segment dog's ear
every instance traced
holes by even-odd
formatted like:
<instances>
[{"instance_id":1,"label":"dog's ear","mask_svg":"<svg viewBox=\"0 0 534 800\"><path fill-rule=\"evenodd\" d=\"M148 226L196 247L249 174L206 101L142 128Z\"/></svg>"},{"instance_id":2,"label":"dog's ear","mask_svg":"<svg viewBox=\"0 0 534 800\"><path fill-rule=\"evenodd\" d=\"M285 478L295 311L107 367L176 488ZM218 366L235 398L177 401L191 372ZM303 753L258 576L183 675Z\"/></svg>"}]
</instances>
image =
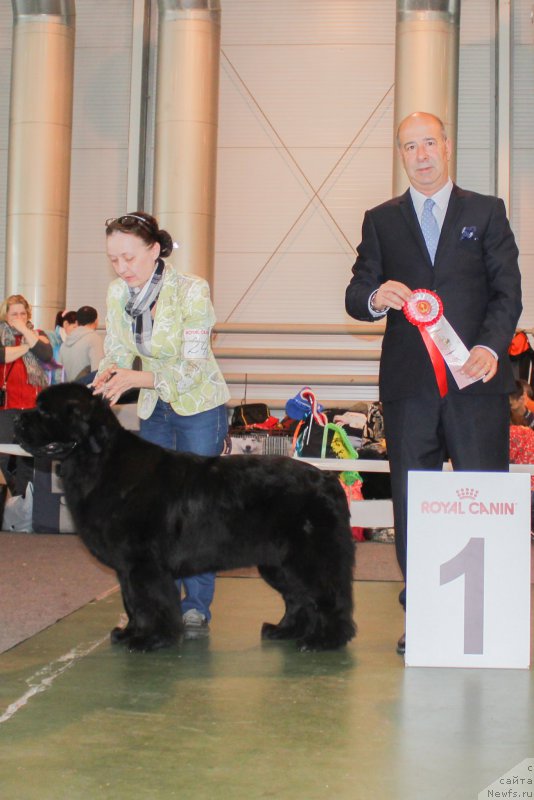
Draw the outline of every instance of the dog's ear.
<instances>
[{"instance_id":1,"label":"dog's ear","mask_svg":"<svg viewBox=\"0 0 534 800\"><path fill-rule=\"evenodd\" d=\"M67 420L67 424L76 440L88 443L90 451L95 454L101 453L103 448L99 443L95 430L96 426L93 418L94 414L91 407L83 405L75 400L67 405L65 413Z\"/></svg>"},{"instance_id":2,"label":"dog's ear","mask_svg":"<svg viewBox=\"0 0 534 800\"><path fill-rule=\"evenodd\" d=\"M93 415L93 406L92 402L85 402L85 397L81 403L79 398L68 398L68 400L64 405L62 413L62 417L66 428L74 439L81 440L90 441L94 430ZM96 445L91 444L91 450L94 452L101 452L95 449Z\"/></svg>"},{"instance_id":3,"label":"dog's ear","mask_svg":"<svg viewBox=\"0 0 534 800\"><path fill-rule=\"evenodd\" d=\"M97 455L103 452L117 428L120 424L108 403L99 396L94 394L86 387L75 384L60 384L45 390L40 397L47 400L48 412L52 414L61 426L62 433L79 444L83 443L87 452ZM54 388L59 391L53 393Z\"/></svg>"},{"instance_id":4,"label":"dog's ear","mask_svg":"<svg viewBox=\"0 0 534 800\"><path fill-rule=\"evenodd\" d=\"M90 447L91 452L95 454L99 454L103 451L103 447L94 435L89 435L87 439Z\"/></svg>"},{"instance_id":5,"label":"dog's ear","mask_svg":"<svg viewBox=\"0 0 534 800\"><path fill-rule=\"evenodd\" d=\"M113 434L120 425L108 401L99 397L93 397L91 404L90 409L77 410L79 428L92 453L99 454L106 448Z\"/></svg>"}]
</instances>

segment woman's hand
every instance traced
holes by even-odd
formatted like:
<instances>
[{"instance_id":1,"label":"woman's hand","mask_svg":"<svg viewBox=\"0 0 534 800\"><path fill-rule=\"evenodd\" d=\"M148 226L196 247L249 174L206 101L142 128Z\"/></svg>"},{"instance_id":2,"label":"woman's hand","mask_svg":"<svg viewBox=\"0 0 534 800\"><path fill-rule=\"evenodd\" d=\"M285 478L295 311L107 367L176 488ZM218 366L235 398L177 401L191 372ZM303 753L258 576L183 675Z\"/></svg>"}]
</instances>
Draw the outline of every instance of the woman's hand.
<instances>
[{"instance_id":1,"label":"woman's hand","mask_svg":"<svg viewBox=\"0 0 534 800\"><path fill-rule=\"evenodd\" d=\"M49 341L47 337L40 337L36 331L32 328L30 323L21 318L16 317L11 322L11 327L18 331L22 335L25 342L28 346L28 348L32 348L40 339L48 344Z\"/></svg>"},{"instance_id":2,"label":"woman's hand","mask_svg":"<svg viewBox=\"0 0 534 800\"><path fill-rule=\"evenodd\" d=\"M102 394L101 390L103 387L117 371L117 367L113 365L94 377L94 380L89 386L94 389L93 394Z\"/></svg>"},{"instance_id":3,"label":"woman's hand","mask_svg":"<svg viewBox=\"0 0 534 800\"><path fill-rule=\"evenodd\" d=\"M93 389L94 394L99 395L109 401L110 405L116 404L121 396L127 391L134 388L154 388L154 373L123 368L112 365L99 375L95 379L91 385Z\"/></svg>"}]
</instances>

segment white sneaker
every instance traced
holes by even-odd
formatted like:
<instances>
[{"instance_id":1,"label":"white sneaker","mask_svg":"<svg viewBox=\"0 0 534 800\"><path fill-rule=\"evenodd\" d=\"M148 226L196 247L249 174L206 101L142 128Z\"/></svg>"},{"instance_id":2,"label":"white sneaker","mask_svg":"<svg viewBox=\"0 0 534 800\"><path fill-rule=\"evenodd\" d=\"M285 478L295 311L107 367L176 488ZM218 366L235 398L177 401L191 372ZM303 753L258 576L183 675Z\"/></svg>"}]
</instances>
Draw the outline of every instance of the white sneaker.
<instances>
[{"instance_id":1,"label":"white sneaker","mask_svg":"<svg viewBox=\"0 0 534 800\"><path fill-rule=\"evenodd\" d=\"M184 634L186 639L200 638L209 635L209 625L205 615L201 613L198 609L192 608L187 611L183 614Z\"/></svg>"}]
</instances>

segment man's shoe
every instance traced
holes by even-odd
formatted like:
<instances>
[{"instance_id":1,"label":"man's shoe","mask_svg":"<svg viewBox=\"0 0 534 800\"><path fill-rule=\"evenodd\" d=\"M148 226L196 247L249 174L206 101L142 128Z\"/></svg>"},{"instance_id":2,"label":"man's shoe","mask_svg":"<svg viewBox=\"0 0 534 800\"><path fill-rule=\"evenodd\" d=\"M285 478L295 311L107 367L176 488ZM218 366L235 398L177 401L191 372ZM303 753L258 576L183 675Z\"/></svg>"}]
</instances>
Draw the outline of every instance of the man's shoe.
<instances>
[{"instance_id":1,"label":"man's shoe","mask_svg":"<svg viewBox=\"0 0 534 800\"><path fill-rule=\"evenodd\" d=\"M396 652L400 655L404 656L405 654L405 632L399 639L397 643Z\"/></svg>"},{"instance_id":2,"label":"man's shoe","mask_svg":"<svg viewBox=\"0 0 534 800\"><path fill-rule=\"evenodd\" d=\"M183 614L184 634L185 638L188 639L201 638L209 635L209 625L205 615L193 607Z\"/></svg>"}]
</instances>

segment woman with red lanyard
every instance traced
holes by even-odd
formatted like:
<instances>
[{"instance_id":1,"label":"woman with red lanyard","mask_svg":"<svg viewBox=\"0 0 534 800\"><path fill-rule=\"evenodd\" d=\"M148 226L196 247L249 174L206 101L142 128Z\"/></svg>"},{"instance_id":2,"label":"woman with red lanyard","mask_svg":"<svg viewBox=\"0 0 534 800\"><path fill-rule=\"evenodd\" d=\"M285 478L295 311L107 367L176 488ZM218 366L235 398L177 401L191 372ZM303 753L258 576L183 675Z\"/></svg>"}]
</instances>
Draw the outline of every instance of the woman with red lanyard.
<instances>
[{"instance_id":1,"label":"woman with red lanyard","mask_svg":"<svg viewBox=\"0 0 534 800\"><path fill-rule=\"evenodd\" d=\"M35 331L31 323L31 309L26 299L21 295L13 295L4 300L0 307L0 386L4 391L0 407L6 409L20 409L35 407L37 395L47 383L46 374L40 362L50 361L52 357L52 347L46 335L40 331Z\"/></svg>"},{"instance_id":2,"label":"woman with red lanyard","mask_svg":"<svg viewBox=\"0 0 534 800\"><path fill-rule=\"evenodd\" d=\"M17 410L35 407L38 392L47 385L47 378L41 362L51 361L52 355L52 346L44 333L34 329L31 323L31 307L23 295L10 295L0 306L0 441L11 443L13 439L13 420ZM28 477L31 473L29 459L25 458L17 458L16 486L10 485L11 490L17 493L24 493ZM8 484L12 484L10 472L8 466L9 457L0 454L0 467Z\"/></svg>"}]
</instances>

